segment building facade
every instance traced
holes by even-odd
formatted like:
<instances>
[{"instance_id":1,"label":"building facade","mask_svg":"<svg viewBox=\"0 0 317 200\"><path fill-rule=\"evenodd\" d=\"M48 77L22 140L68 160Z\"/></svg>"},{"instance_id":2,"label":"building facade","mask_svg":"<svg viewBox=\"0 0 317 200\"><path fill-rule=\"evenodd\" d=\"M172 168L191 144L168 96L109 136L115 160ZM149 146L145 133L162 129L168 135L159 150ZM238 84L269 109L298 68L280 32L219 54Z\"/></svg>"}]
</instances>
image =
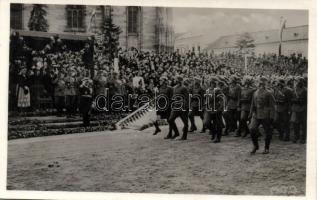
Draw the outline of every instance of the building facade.
<instances>
[{"instance_id":1,"label":"building facade","mask_svg":"<svg viewBox=\"0 0 317 200\"><path fill-rule=\"evenodd\" d=\"M294 53L297 54L301 54L305 57L308 58L308 25L302 25L304 26L288 27L283 30L282 37L282 43L281 54L286 56ZM279 39L280 34L279 30L270 30L266 31L261 31L248 33L254 41L255 46L253 50L255 55L266 54L271 53L278 54L279 49L280 37ZM216 54L219 54L223 52L234 52L238 50L236 44L237 41L241 35L226 35L228 36L223 36L218 39L214 42L208 45L206 49L207 52L212 52Z\"/></svg>"},{"instance_id":2,"label":"building facade","mask_svg":"<svg viewBox=\"0 0 317 200\"><path fill-rule=\"evenodd\" d=\"M133 47L141 50L162 52L160 51L172 51L174 43L174 34L172 14L172 8L154 7L120 6L109 6L103 5L99 6L91 5L57 5L49 4L45 9L47 12L46 18L49 26L48 33L61 35L65 38L84 38L97 33L102 29L103 23L105 18L111 16L113 20L113 23L120 27L121 31L122 31L119 37L120 48L127 49ZM24 34L28 34L28 23L33 6L32 4L11 4L11 29L21 30ZM44 35L51 35L49 34L41 34Z\"/></svg>"}]
</instances>

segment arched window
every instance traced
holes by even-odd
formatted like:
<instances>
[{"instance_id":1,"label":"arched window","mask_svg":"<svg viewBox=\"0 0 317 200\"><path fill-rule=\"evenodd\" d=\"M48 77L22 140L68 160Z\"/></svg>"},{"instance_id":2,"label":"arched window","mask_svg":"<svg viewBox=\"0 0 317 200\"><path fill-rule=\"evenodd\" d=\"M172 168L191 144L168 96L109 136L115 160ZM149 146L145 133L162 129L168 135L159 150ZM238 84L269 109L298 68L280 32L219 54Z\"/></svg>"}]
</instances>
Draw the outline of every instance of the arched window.
<instances>
[{"instance_id":1,"label":"arched window","mask_svg":"<svg viewBox=\"0 0 317 200\"><path fill-rule=\"evenodd\" d=\"M72 31L84 31L84 22L85 10L85 6L79 5L68 5L66 6L67 18L67 28Z\"/></svg>"},{"instance_id":2,"label":"arched window","mask_svg":"<svg viewBox=\"0 0 317 200\"><path fill-rule=\"evenodd\" d=\"M138 32L138 20L139 12L139 8L134 6L129 6L128 9L127 13L128 17L128 33L131 34L137 34Z\"/></svg>"}]
</instances>

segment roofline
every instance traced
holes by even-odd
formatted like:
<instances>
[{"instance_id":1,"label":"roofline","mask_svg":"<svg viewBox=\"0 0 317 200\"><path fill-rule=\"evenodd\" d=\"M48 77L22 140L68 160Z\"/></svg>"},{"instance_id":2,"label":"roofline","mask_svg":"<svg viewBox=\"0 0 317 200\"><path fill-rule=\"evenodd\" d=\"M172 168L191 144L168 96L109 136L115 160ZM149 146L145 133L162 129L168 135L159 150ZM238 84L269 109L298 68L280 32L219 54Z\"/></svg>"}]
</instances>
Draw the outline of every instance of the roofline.
<instances>
[{"instance_id":1,"label":"roofline","mask_svg":"<svg viewBox=\"0 0 317 200\"><path fill-rule=\"evenodd\" d=\"M214 49L218 49L231 48L235 48L238 46L225 46L227 47L213 48L209 48L207 47L203 50L207 49L211 49L210 50ZM275 41L275 42L260 43L255 43L255 45L271 44L279 43L279 41ZM308 42L308 39L298 39L294 40L284 40L281 42L285 42L298 41L307 40Z\"/></svg>"},{"instance_id":2,"label":"roofline","mask_svg":"<svg viewBox=\"0 0 317 200\"><path fill-rule=\"evenodd\" d=\"M223 37L235 36L239 36L243 34L244 33L248 33L250 34L255 33L266 32L275 31L279 31L279 29L270 29L266 30L262 30L251 32L245 32L234 34L225 35L218 38L217 40ZM284 31L286 29L290 29L295 28L308 26L307 27L310 25L301 25L299 26L285 27Z\"/></svg>"}]
</instances>

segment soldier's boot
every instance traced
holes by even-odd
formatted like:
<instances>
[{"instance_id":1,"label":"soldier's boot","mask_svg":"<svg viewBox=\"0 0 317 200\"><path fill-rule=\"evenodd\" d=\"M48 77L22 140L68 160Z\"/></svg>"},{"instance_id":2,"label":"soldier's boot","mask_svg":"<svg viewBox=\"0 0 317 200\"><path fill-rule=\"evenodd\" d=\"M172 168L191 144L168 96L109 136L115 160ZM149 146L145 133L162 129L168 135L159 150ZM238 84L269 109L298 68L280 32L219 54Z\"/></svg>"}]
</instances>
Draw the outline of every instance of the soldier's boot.
<instances>
[{"instance_id":1,"label":"soldier's boot","mask_svg":"<svg viewBox=\"0 0 317 200\"><path fill-rule=\"evenodd\" d=\"M284 137L283 129L282 131L279 127L278 131L279 135L279 140L282 141L283 141Z\"/></svg>"},{"instance_id":2,"label":"soldier's boot","mask_svg":"<svg viewBox=\"0 0 317 200\"><path fill-rule=\"evenodd\" d=\"M247 127L243 135L242 134L242 138L244 138L251 133L250 132L250 131L248 127Z\"/></svg>"},{"instance_id":3,"label":"soldier's boot","mask_svg":"<svg viewBox=\"0 0 317 200\"><path fill-rule=\"evenodd\" d=\"M183 135L182 134L181 140L187 140L187 130L184 130Z\"/></svg>"},{"instance_id":4,"label":"soldier's boot","mask_svg":"<svg viewBox=\"0 0 317 200\"><path fill-rule=\"evenodd\" d=\"M169 132L167 136L164 137L164 139L172 139L172 134Z\"/></svg>"},{"instance_id":5,"label":"soldier's boot","mask_svg":"<svg viewBox=\"0 0 317 200\"><path fill-rule=\"evenodd\" d=\"M223 129L220 129L216 131L216 140L215 138L214 143L220 143L221 142L222 130Z\"/></svg>"},{"instance_id":6,"label":"soldier's boot","mask_svg":"<svg viewBox=\"0 0 317 200\"><path fill-rule=\"evenodd\" d=\"M203 127L201 131L199 132L201 133L205 133L206 131L205 125L203 125Z\"/></svg>"},{"instance_id":7,"label":"soldier's boot","mask_svg":"<svg viewBox=\"0 0 317 200\"><path fill-rule=\"evenodd\" d=\"M241 137L241 128L239 126L239 128L236 132L235 136L233 137Z\"/></svg>"},{"instance_id":8,"label":"soldier's boot","mask_svg":"<svg viewBox=\"0 0 317 200\"><path fill-rule=\"evenodd\" d=\"M261 153L264 154L268 154L269 152L270 144L271 140L271 136L267 135L265 139L265 148L263 152Z\"/></svg>"},{"instance_id":9,"label":"soldier's boot","mask_svg":"<svg viewBox=\"0 0 317 200\"><path fill-rule=\"evenodd\" d=\"M259 148L259 147L258 143L256 143L250 153L252 155L254 155Z\"/></svg>"},{"instance_id":10,"label":"soldier's boot","mask_svg":"<svg viewBox=\"0 0 317 200\"><path fill-rule=\"evenodd\" d=\"M304 133L302 133L300 137L300 142L301 144L305 144L306 142L306 134Z\"/></svg>"},{"instance_id":11,"label":"soldier's boot","mask_svg":"<svg viewBox=\"0 0 317 200\"><path fill-rule=\"evenodd\" d=\"M254 155L259 148L259 146L257 134L257 130L253 129L252 129L250 133L251 133L251 137L253 145L253 148L250 153L252 155Z\"/></svg>"},{"instance_id":12,"label":"soldier's boot","mask_svg":"<svg viewBox=\"0 0 317 200\"><path fill-rule=\"evenodd\" d=\"M226 126L224 133L221 135L226 136L230 135L229 134L228 126L227 128Z\"/></svg>"},{"instance_id":13,"label":"soldier's boot","mask_svg":"<svg viewBox=\"0 0 317 200\"><path fill-rule=\"evenodd\" d=\"M285 133L284 141L290 141L290 134L289 133Z\"/></svg>"},{"instance_id":14,"label":"soldier's boot","mask_svg":"<svg viewBox=\"0 0 317 200\"><path fill-rule=\"evenodd\" d=\"M300 137L300 135L299 124L295 123L293 124L294 130L294 136L293 143L297 143Z\"/></svg>"},{"instance_id":15,"label":"soldier's boot","mask_svg":"<svg viewBox=\"0 0 317 200\"><path fill-rule=\"evenodd\" d=\"M154 122L155 132L154 131L153 135L157 135L160 131L161 133L161 129L159 127L158 122Z\"/></svg>"},{"instance_id":16,"label":"soldier's boot","mask_svg":"<svg viewBox=\"0 0 317 200\"><path fill-rule=\"evenodd\" d=\"M197 130L197 128L194 124L193 126L191 126L190 130L187 132L191 133Z\"/></svg>"}]
</instances>

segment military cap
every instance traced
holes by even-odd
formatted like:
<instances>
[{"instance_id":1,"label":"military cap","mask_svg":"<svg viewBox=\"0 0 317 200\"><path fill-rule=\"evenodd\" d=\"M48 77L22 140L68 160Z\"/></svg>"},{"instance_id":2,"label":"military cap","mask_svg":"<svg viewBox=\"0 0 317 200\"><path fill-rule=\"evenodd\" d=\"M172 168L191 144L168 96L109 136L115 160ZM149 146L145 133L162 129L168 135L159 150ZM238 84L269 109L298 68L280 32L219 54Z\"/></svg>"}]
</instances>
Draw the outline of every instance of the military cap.
<instances>
[{"instance_id":1,"label":"military cap","mask_svg":"<svg viewBox=\"0 0 317 200\"><path fill-rule=\"evenodd\" d=\"M279 80L278 78L276 85L280 85L284 86L285 84L285 80L281 78Z\"/></svg>"},{"instance_id":2,"label":"military cap","mask_svg":"<svg viewBox=\"0 0 317 200\"><path fill-rule=\"evenodd\" d=\"M238 78L234 75L229 78L229 83L238 83Z\"/></svg>"},{"instance_id":3,"label":"military cap","mask_svg":"<svg viewBox=\"0 0 317 200\"><path fill-rule=\"evenodd\" d=\"M160 79L161 80L167 81L169 79L165 76L161 76Z\"/></svg>"},{"instance_id":4,"label":"military cap","mask_svg":"<svg viewBox=\"0 0 317 200\"><path fill-rule=\"evenodd\" d=\"M253 84L253 80L252 77L248 76L244 76L242 80L243 84L248 85L252 85Z\"/></svg>"},{"instance_id":5,"label":"military cap","mask_svg":"<svg viewBox=\"0 0 317 200\"><path fill-rule=\"evenodd\" d=\"M258 82L263 83L267 83L268 81L269 80L265 77L258 77Z\"/></svg>"}]
</instances>

